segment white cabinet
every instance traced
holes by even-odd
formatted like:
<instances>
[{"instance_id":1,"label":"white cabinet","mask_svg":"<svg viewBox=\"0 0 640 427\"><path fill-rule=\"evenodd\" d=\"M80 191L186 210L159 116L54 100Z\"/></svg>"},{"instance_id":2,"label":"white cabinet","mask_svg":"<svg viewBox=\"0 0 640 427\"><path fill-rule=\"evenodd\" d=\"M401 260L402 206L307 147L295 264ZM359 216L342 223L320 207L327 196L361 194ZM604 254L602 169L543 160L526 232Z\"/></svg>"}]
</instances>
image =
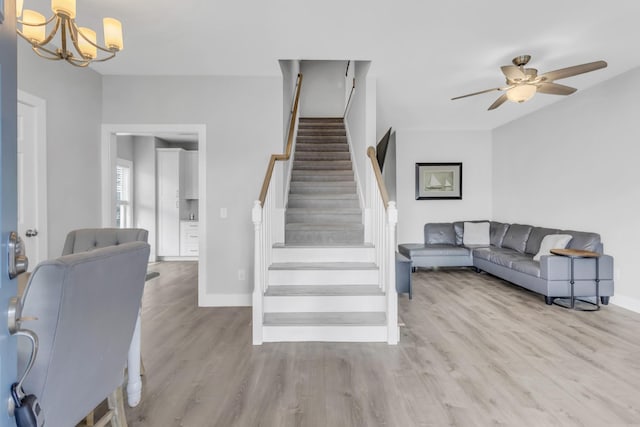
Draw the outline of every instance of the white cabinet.
<instances>
[{"instance_id":1,"label":"white cabinet","mask_svg":"<svg viewBox=\"0 0 640 427\"><path fill-rule=\"evenodd\" d=\"M198 163L199 159L198 151L184 151L184 177L185 181L184 190L184 199L199 199L199 186Z\"/></svg>"},{"instance_id":2,"label":"white cabinet","mask_svg":"<svg viewBox=\"0 0 640 427\"><path fill-rule=\"evenodd\" d=\"M180 256L199 256L199 223L196 221L181 221L180 228Z\"/></svg>"},{"instance_id":3,"label":"white cabinet","mask_svg":"<svg viewBox=\"0 0 640 427\"><path fill-rule=\"evenodd\" d=\"M157 153L157 179L158 201L158 245L157 252L158 256L180 256L180 222L186 211L186 200L181 196L184 191L184 180L183 176L184 164L183 149L158 148Z\"/></svg>"}]
</instances>

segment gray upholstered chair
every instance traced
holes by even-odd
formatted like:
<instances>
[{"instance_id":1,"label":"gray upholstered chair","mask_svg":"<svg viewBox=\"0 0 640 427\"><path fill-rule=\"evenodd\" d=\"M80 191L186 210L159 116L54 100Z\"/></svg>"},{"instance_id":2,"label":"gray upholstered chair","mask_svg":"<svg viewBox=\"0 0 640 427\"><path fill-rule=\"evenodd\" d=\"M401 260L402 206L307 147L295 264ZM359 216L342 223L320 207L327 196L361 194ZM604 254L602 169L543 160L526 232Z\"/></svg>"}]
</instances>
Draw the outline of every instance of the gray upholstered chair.
<instances>
[{"instance_id":1,"label":"gray upholstered chair","mask_svg":"<svg viewBox=\"0 0 640 427\"><path fill-rule=\"evenodd\" d=\"M67 235L62 254L63 255L74 253L78 253L111 246L117 246L124 243L138 241L147 242L148 236L148 231L144 229L132 228L120 229L122 228L88 228L70 231ZM131 346L129 357L128 369L127 392L128 402L130 406L134 407L140 402L142 393L142 382L139 374L144 371L144 365L142 365L140 336L141 320L139 315ZM88 423L90 424L93 414L89 414Z\"/></svg>"},{"instance_id":2,"label":"gray upholstered chair","mask_svg":"<svg viewBox=\"0 0 640 427\"><path fill-rule=\"evenodd\" d=\"M127 229L113 228L90 228L88 229L81 229L70 231L68 234L63 248L62 255L67 255L73 253L83 252L99 248L110 246L116 246L120 244L136 241L148 242L148 231L143 229L131 228Z\"/></svg>"},{"instance_id":3,"label":"gray upholstered chair","mask_svg":"<svg viewBox=\"0 0 640 427\"><path fill-rule=\"evenodd\" d=\"M121 389L127 357L142 297L150 248L145 242L131 242L90 251L67 255L40 263L31 275L22 299L24 316L34 316L38 320L24 321L22 326L35 332L39 339L39 349L33 368L24 383L25 392L37 395L45 415L47 426L74 426L108 396L112 425L126 426ZM32 348L21 340L19 344L19 370L24 370Z\"/></svg>"}]
</instances>

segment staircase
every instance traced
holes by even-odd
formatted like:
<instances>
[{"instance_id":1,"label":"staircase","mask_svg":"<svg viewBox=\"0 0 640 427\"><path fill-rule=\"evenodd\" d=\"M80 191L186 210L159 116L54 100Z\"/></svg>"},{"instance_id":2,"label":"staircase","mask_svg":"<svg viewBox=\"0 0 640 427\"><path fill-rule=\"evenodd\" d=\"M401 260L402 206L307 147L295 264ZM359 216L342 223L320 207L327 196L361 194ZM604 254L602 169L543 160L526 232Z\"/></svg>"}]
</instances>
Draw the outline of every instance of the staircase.
<instances>
[{"instance_id":1,"label":"staircase","mask_svg":"<svg viewBox=\"0 0 640 427\"><path fill-rule=\"evenodd\" d=\"M286 215L285 236L285 243L289 245L311 245L315 246L338 245L362 245L364 241L364 227L362 223L362 216L343 119L339 118L300 118Z\"/></svg>"},{"instance_id":2,"label":"staircase","mask_svg":"<svg viewBox=\"0 0 640 427\"><path fill-rule=\"evenodd\" d=\"M300 118L285 220L285 242L273 245L271 264L268 269L267 289L264 295L263 341L345 341L358 342L387 341L386 298L380 286L380 271L375 262L374 246L364 244L363 214L361 209L343 120L332 118Z\"/></svg>"}]
</instances>

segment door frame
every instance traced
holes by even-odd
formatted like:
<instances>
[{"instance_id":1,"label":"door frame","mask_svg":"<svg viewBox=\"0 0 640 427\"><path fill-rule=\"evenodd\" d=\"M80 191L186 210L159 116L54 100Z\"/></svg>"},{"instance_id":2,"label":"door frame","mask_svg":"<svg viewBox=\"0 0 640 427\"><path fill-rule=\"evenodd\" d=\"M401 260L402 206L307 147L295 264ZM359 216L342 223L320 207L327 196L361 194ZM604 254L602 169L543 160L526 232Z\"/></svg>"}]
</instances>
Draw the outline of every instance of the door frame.
<instances>
[{"instance_id":1,"label":"door frame","mask_svg":"<svg viewBox=\"0 0 640 427\"><path fill-rule=\"evenodd\" d=\"M207 193L206 188L207 178L206 155L207 150L206 135L206 125L200 124L103 124L101 131L101 174L102 226L107 227L115 227L113 212L115 208L115 175L117 152L117 133L128 133L136 135L153 135L157 133L190 133L198 135L198 148L199 152L198 161L199 170L198 174L199 184L199 233L201 237L199 241L198 286L198 297L199 305L203 307L203 301L207 301L207 264L206 260L207 252L206 238L207 234Z\"/></svg>"},{"instance_id":2,"label":"door frame","mask_svg":"<svg viewBox=\"0 0 640 427\"><path fill-rule=\"evenodd\" d=\"M41 261L49 259L48 234L48 204L47 163L47 145L46 100L43 99L18 89L17 94L18 103L34 108L36 120L36 135L35 148L36 153L34 161L37 173L35 185L38 210L36 214L38 227L38 236L40 240L40 248L42 257Z\"/></svg>"}]
</instances>

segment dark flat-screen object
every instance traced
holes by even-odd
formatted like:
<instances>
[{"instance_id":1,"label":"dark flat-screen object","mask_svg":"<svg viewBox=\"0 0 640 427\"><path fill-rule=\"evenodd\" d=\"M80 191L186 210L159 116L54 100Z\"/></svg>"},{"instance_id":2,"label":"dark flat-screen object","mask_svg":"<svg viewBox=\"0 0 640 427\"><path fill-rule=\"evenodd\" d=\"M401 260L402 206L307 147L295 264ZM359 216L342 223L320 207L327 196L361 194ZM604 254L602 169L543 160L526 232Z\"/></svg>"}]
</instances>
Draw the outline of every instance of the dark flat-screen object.
<instances>
[{"instance_id":1,"label":"dark flat-screen object","mask_svg":"<svg viewBox=\"0 0 640 427\"><path fill-rule=\"evenodd\" d=\"M385 160L389 142L392 129L393 128L389 128L389 129L377 145L376 151L377 161L381 171L383 168L384 162Z\"/></svg>"}]
</instances>

